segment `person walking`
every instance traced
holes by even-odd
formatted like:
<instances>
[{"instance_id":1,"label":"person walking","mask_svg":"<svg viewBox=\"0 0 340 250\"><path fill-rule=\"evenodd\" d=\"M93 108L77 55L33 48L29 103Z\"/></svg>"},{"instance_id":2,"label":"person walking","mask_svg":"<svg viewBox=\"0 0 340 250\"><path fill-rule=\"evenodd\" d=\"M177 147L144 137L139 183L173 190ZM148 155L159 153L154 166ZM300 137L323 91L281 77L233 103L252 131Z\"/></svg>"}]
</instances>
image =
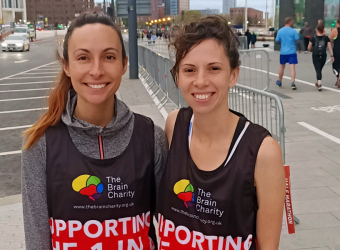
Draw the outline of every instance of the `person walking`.
<instances>
[{"instance_id":1,"label":"person walking","mask_svg":"<svg viewBox=\"0 0 340 250\"><path fill-rule=\"evenodd\" d=\"M257 40L257 37L254 31L251 36L251 46L254 50L255 46L255 44Z\"/></svg>"},{"instance_id":2,"label":"person walking","mask_svg":"<svg viewBox=\"0 0 340 250\"><path fill-rule=\"evenodd\" d=\"M337 80L335 84L336 87L340 88L340 81L339 77L340 67L340 40L339 36L340 32L340 19L338 19L336 23L336 28L332 30L329 36L330 41L333 43L334 43L333 50L334 61L333 64L333 71L336 76Z\"/></svg>"},{"instance_id":3,"label":"person walking","mask_svg":"<svg viewBox=\"0 0 340 250\"><path fill-rule=\"evenodd\" d=\"M153 220L157 190L167 157L168 145L164 131L159 127L154 125L151 119L132 112L125 103L116 98L115 94L120 86L122 77L127 70L128 58L126 54L121 33L109 16L100 14L83 14L73 20L65 36L61 61L62 69L55 83L55 88L49 96L49 110L30 128L25 133L22 156L22 190L24 225L27 250L78 249L117 249L128 250L133 246L140 249L155 249L157 244Z\"/></svg>"},{"instance_id":4,"label":"person walking","mask_svg":"<svg viewBox=\"0 0 340 250\"><path fill-rule=\"evenodd\" d=\"M302 29L302 33L304 41L305 54L309 53L308 52L308 46L311 35L311 28L309 26L308 22L305 22L304 27Z\"/></svg>"},{"instance_id":5,"label":"person walking","mask_svg":"<svg viewBox=\"0 0 340 250\"><path fill-rule=\"evenodd\" d=\"M189 107L171 112L167 118L165 127L170 149L166 168L161 180L162 193L157 208L159 227L159 245L166 249L204 250L213 249L278 249L282 224L282 218L285 196L285 175L280 146L270 135L266 129L249 121L245 116L229 109L228 100L229 91L238 81L240 65L238 48L240 44L224 18L219 16L207 16L194 21L182 27L170 45L170 50L174 49L176 61L171 73L176 85L180 88Z\"/></svg>"},{"instance_id":6,"label":"person walking","mask_svg":"<svg viewBox=\"0 0 340 250\"><path fill-rule=\"evenodd\" d=\"M322 86L321 82L322 78L322 70L326 62L327 56L327 55L326 51L328 46L328 48L331 54L332 63L333 61L334 63L334 58L332 46L329 37L325 36L324 31L324 27L323 23L322 23L317 26L316 31L316 35L310 39L308 50L313 52L312 56L313 62L317 76L317 81L315 85L320 92L322 90Z\"/></svg>"},{"instance_id":7,"label":"person walking","mask_svg":"<svg viewBox=\"0 0 340 250\"><path fill-rule=\"evenodd\" d=\"M249 29L247 29L246 33L245 31L245 35L247 38L247 48L249 51L252 36L250 32L249 33Z\"/></svg>"},{"instance_id":8,"label":"person walking","mask_svg":"<svg viewBox=\"0 0 340 250\"><path fill-rule=\"evenodd\" d=\"M295 20L291 17L285 18L285 26L278 31L276 38L276 42L281 42L280 61L279 79L275 82L278 87L282 87L282 81L286 63L289 63L290 67L291 79L291 87L293 91L297 89L295 82L296 73L295 69L295 65L298 64L295 41L299 39L298 33L292 28Z\"/></svg>"}]
</instances>

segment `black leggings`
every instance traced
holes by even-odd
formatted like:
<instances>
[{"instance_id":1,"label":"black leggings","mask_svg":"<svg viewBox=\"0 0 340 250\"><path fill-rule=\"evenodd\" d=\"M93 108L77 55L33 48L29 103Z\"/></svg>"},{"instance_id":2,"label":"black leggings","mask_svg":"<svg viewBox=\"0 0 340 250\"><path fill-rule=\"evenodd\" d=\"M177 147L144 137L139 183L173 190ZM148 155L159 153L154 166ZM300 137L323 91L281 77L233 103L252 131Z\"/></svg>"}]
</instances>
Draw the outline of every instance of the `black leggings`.
<instances>
[{"instance_id":1,"label":"black leggings","mask_svg":"<svg viewBox=\"0 0 340 250\"><path fill-rule=\"evenodd\" d=\"M322 70L326 62L327 56L313 56L313 62L315 69L315 70L317 74L317 80L321 80L322 78Z\"/></svg>"},{"instance_id":2,"label":"black leggings","mask_svg":"<svg viewBox=\"0 0 340 250\"><path fill-rule=\"evenodd\" d=\"M339 78L340 64L340 53L334 53L334 58L333 69L333 73L337 76L335 77Z\"/></svg>"}]
</instances>

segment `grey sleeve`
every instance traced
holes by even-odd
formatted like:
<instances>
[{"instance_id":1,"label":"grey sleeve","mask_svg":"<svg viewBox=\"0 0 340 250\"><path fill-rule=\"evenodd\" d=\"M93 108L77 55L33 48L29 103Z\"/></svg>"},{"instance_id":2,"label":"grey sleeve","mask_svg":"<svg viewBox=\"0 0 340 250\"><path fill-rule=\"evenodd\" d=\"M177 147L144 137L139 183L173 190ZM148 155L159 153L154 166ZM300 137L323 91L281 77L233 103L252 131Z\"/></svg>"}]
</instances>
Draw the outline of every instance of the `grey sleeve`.
<instances>
[{"instance_id":1,"label":"grey sleeve","mask_svg":"<svg viewBox=\"0 0 340 250\"><path fill-rule=\"evenodd\" d=\"M168 142L166 135L163 129L162 130L159 126L155 125L154 129L155 147L155 163L154 172L156 180L156 194L158 197L158 193L160 181L164 170L166 165L168 153L169 149Z\"/></svg>"},{"instance_id":2,"label":"grey sleeve","mask_svg":"<svg viewBox=\"0 0 340 250\"><path fill-rule=\"evenodd\" d=\"M48 250L52 247L47 205L46 182L46 140L44 135L33 148L29 150L24 150L22 153L21 164L22 178L21 176L22 184L22 194L23 212L26 249L29 250Z\"/></svg>"}]
</instances>

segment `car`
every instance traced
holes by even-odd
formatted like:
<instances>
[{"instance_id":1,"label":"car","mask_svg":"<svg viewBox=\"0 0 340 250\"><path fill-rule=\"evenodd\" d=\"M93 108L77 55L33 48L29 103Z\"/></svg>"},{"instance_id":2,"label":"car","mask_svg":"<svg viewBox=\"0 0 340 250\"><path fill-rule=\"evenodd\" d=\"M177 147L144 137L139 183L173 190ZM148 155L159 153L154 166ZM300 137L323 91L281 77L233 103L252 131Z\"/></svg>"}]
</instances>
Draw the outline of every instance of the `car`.
<instances>
[{"instance_id":1,"label":"car","mask_svg":"<svg viewBox=\"0 0 340 250\"><path fill-rule=\"evenodd\" d=\"M15 27L13 34L26 34L28 38L30 35L30 28L29 30L28 26L19 26Z\"/></svg>"},{"instance_id":2,"label":"car","mask_svg":"<svg viewBox=\"0 0 340 250\"><path fill-rule=\"evenodd\" d=\"M12 34L13 35L9 35L1 44L2 47L2 51L29 51L30 49L30 43L26 35L22 35Z\"/></svg>"}]
</instances>

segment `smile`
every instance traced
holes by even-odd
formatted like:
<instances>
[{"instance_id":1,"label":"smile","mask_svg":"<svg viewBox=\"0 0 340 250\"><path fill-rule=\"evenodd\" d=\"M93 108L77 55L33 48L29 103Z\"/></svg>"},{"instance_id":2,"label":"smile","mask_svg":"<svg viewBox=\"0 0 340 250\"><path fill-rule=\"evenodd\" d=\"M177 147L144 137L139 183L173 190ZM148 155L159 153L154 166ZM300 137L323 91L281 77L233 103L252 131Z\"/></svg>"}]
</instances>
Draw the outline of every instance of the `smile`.
<instances>
[{"instance_id":1,"label":"smile","mask_svg":"<svg viewBox=\"0 0 340 250\"><path fill-rule=\"evenodd\" d=\"M101 89L107 86L108 84L109 83L99 84L90 84L86 83L84 84L93 89Z\"/></svg>"},{"instance_id":2,"label":"smile","mask_svg":"<svg viewBox=\"0 0 340 250\"><path fill-rule=\"evenodd\" d=\"M199 100L205 100L212 96L214 93L207 93L205 94L193 94L194 97Z\"/></svg>"}]
</instances>

